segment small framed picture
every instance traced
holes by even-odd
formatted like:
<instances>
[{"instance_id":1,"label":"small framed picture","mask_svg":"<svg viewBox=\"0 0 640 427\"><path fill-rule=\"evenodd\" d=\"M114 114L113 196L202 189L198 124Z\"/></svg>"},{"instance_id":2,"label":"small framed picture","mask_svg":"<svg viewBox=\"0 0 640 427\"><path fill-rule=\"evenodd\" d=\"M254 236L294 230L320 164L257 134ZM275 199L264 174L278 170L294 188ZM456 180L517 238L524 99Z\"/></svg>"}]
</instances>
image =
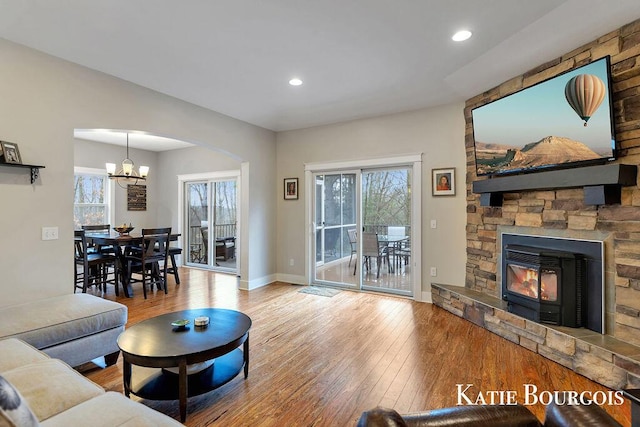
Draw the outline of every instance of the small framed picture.
<instances>
[{"instance_id":1,"label":"small framed picture","mask_svg":"<svg viewBox=\"0 0 640 427\"><path fill-rule=\"evenodd\" d=\"M17 144L9 142L0 141L0 146L2 150L3 160L5 163L18 164L22 164L21 158Z\"/></svg>"},{"instance_id":2,"label":"small framed picture","mask_svg":"<svg viewBox=\"0 0 640 427\"><path fill-rule=\"evenodd\" d=\"M284 200L298 200L298 178L284 178Z\"/></svg>"},{"instance_id":3,"label":"small framed picture","mask_svg":"<svg viewBox=\"0 0 640 427\"><path fill-rule=\"evenodd\" d=\"M450 196L455 195L455 168L442 168L440 169L432 169L432 192L433 196Z\"/></svg>"}]
</instances>

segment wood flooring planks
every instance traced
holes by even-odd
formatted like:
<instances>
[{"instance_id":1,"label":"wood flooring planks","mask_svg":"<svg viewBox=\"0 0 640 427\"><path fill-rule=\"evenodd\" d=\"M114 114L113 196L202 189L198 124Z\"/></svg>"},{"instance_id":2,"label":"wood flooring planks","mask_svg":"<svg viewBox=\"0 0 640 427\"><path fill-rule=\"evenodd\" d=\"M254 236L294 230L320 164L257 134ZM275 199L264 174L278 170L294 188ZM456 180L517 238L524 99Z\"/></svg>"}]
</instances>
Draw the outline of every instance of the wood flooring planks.
<instances>
[{"instance_id":1,"label":"wood flooring planks","mask_svg":"<svg viewBox=\"0 0 640 427\"><path fill-rule=\"evenodd\" d=\"M239 376L221 388L188 401L187 426L354 426L361 412L379 405L393 407L403 413L456 405L456 384L473 384L474 391L517 390L521 395L524 384L533 384L540 390L608 390L603 387L559 365L432 305L390 296L344 291L331 298L298 292L301 286L277 283L249 292L237 290L236 277L199 270L180 268L181 286L170 282L168 295L157 291L144 300L138 287L133 298L115 297L112 287L104 297L124 303L129 307L129 326L147 318L172 311L209 306L234 309L244 312L252 318L253 324L250 334L250 366L248 379ZM82 371L86 376L109 390L122 392L122 360L116 366ZM174 401L142 401L147 405L178 419L178 404ZM606 410L625 426L629 426L629 404L618 407L607 405ZM544 406L537 405L529 407L541 420L544 415Z\"/></svg>"}]
</instances>

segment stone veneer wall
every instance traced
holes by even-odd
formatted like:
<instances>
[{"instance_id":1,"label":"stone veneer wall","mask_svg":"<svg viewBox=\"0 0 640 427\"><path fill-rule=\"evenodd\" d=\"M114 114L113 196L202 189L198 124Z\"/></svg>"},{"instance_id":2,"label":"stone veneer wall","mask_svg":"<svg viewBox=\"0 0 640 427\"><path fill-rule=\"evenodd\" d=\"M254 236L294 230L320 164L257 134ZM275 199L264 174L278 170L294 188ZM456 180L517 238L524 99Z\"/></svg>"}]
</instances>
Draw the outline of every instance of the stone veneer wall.
<instances>
[{"instance_id":1,"label":"stone veneer wall","mask_svg":"<svg viewBox=\"0 0 640 427\"><path fill-rule=\"evenodd\" d=\"M566 54L467 101L465 106L467 171L466 175L467 193L467 258L465 287L499 298L500 286L498 275L500 231L506 229L524 234L557 235L568 238L589 238L590 233L604 237L606 257L605 276L608 318L607 333L626 342L640 345L640 189L638 185L623 188L621 205L589 206L584 204L583 188L549 191L530 191L504 194L503 207L481 207L479 195L472 193L472 182L479 179L475 172L473 129L471 109L610 54L613 83L612 97L615 113L616 138L621 149L618 162L628 164L640 164L640 23L639 19Z\"/></svg>"}]
</instances>

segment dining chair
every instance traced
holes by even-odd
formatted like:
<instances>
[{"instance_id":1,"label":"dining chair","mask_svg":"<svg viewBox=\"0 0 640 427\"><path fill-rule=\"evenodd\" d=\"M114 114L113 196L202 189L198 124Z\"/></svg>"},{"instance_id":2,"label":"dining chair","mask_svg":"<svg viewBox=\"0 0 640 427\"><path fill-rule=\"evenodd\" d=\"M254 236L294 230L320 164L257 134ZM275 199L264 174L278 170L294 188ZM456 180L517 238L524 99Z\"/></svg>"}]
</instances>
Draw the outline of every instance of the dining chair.
<instances>
[{"instance_id":1,"label":"dining chair","mask_svg":"<svg viewBox=\"0 0 640 427\"><path fill-rule=\"evenodd\" d=\"M115 291L118 296L118 288L116 282L117 273L116 264L116 259L113 254L93 253L89 252L91 245L87 238L85 230L75 230L74 235L74 294L78 288L85 294L89 286L97 283L102 292L106 292L107 284L110 282L116 284ZM108 281L109 268L111 266L114 278L112 281ZM78 270L82 266L82 271Z\"/></svg>"},{"instance_id":2,"label":"dining chair","mask_svg":"<svg viewBox=\"0 0 640 427\"><path fill-rule=\"evenodd\" d=\"M82 229L86 231L97 232L102 232L106 233L110 232L111 229L110 224L102 224L98 225L82 225Z\"/></svg>"},{"instance_id":3,"label":"dining chair","mask_svg":"<svg viewBox=\"0 0 640 427\"><path fill-rule=\"evenodd\" d=\"M203 255L204 264L208 264L208 251L209 241L208 234L209 236L209 231L208 227L201 227L200 229L201 231L203 247L204 247L204 257Z\"/></svg>"},{"instance_id":4,"label":"dining chair","mask_svg":"<svg viewBox=\"0 0 640 427\"><path fill-rule=\"evenodd\" d=\"M170 264L167 270L167 274L173 274L176 282L176 284L180 284L179 272L178 270L177 263L175 257L182 254L182 248L177 246L170 246L168 252Z\"/></svg>"},{"instance_id":5,"label":"dining chair","mask_svg":"<svg viewBox=\"0 0 640 427\"><path fill-rule=\"evenodd\" d=\"M396 256L398 260L398 271L399 273L404 262L404 266L409 265L411 254L411 243L410 238L406 238L408 239L402 241L400 245L396 250Z\"/></svg>"},{"instance_id":6,"label":"dining chair","mask_svg":"<svg viewBox=\"0 0 640 427\"><path fill-rule=\"evenodd\" d=\"M354 254L357 254L357 233L356 229L349 229L347 231L351 248L351 252L350 259L348 265L349 267L350 265Z\"/></svg>"},{"instance_id":7,"label":"dining chair","mask_svg":"<svg viewBox=\"0 0 640 427\"><path fill-rule=\"evenodd\" d=\"M93 233L110 233L111 229L110 224L101 224L97 225L81 225L82 230ZM94 245L92 247L92 251L103 253L114 253L115 249L111 246L100 246L98 247Z\"/></svg>"},{"instance_id":8,"label":"dining chair","mask_svg":"<svg viewBox=\"0 0 640 427\"><path fill-rule=\"evenodd\" d=\"M138 248L132 248L126 256L129 283L142 282L144 298L147 299L147 284L152 291L154 284L159 289L163 289L165 293L168 293L167 278L169 247L171 228L165 228L143 229L141 243ZM132 274L137 274L141 275L141 279L134 279Z\"/></svg>"},{"instance_id":9,"label":"dining chair","mask_svg":"<svg viewBox=\"0 0 640 427\"><path fill-rule=\"evenodd\" d=\"M362 232L362 252L363 264L369 271L371 268L371 259L375 257L376 261L377 272L376 277L379 278L381 265L386 260L388 269L390 274L391 270L389 259L388 247L385 245L380 245L377 233L366 232Z\"/></svg>"},{"instance_id":10,"label":"dining chair","mask_svg":"<svg viewBox=\"0 0 640 427\"><path fill-rule=\"evenodd\" d=\"M389 242L388 246L389 256L392 261L394 266L398 268L397 272L400 269L403 256L403 251L404 239L406 236L406 226L387 226L387 238Z\"/></svg>"}]
</instances>

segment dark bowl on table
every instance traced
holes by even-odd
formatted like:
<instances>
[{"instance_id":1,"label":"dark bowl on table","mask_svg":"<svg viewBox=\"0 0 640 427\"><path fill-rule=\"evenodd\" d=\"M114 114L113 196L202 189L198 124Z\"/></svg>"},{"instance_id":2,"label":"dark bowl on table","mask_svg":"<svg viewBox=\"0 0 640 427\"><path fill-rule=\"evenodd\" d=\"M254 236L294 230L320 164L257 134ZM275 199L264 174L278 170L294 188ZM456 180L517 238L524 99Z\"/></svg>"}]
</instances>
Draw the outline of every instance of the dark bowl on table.
<instances>
[{"instance_id":1,"label":"dark bowl on table","mask_svg":"<svg viewBox=\"0 0 640 427\"><path fill-rule=\"evenodd\" d=\"M124 227L120 226L116 227L113 227L113 229L119 233L121 235L127 234L133 230L134 228L135 227L128 226Z\"/></svg>"}]
</instances>

